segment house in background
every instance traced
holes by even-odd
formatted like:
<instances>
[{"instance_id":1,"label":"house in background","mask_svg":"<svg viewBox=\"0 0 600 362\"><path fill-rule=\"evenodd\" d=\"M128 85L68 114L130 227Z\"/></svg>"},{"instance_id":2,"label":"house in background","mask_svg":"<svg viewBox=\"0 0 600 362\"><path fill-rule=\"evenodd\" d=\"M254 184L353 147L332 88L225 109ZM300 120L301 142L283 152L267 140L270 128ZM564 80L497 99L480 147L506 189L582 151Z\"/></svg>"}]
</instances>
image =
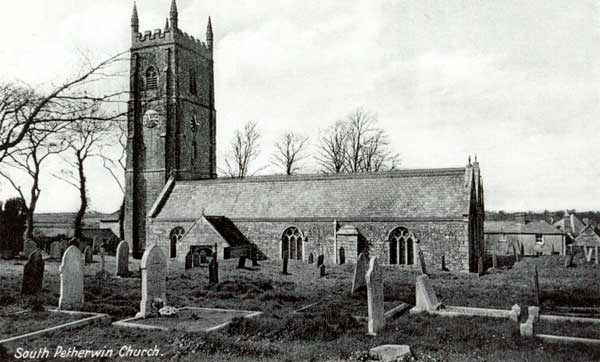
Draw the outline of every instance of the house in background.
<instances>
[{"instance_id":1,"label":"house in background","mask_svg":"<svg viewBox=\"0 0 600 362\"><path fill-rule=\"evenodd\" d=\"M507 254L512 253L512 245L515 244L521 251L523 255L546 255L557 254L564 255L566 250L566 233L543 220L539 221L527 221L525 213L517 213L513 221L485 221L484 226L484 236L486 253Z\"/></svg>"},{"instance_id":2,"label":"house in background","mask_svg":"<svg viewBox=\"0 0 600 362\"><path fill-rule=\"evenodd\" d=\"M575 239L573 245L584 248L585 251L587 248L591 248L600 247L600 237L593 226L588 223L579 233Z\"/></svg>"},{"instance_id":3,"label":"house in background","mask_svg":"<svg viewBox=\"0 0 600 362\"><path fill-rule=\"evenodd\" d=\"M553 223L554 227L558 228L566 234L567 240L567 245L573 243L581 231L586 227L586 223L582 222L575 214L574 211L565 210L564 216L559 220Z\"/></svg>"}]
</instances>

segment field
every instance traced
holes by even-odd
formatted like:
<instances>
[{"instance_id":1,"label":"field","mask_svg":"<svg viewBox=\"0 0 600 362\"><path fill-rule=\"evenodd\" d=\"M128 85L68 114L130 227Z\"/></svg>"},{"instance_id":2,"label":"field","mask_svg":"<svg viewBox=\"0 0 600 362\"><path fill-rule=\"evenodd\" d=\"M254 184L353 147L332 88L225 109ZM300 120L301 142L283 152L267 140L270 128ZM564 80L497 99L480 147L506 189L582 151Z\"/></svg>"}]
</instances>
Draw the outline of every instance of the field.
<instances>
[{"instance_id":1,"label":"field","mask_svg":"<svg viewBox=\"0 0 600 362\"><path fill-rule=\"evenodd\" d=\"M263 315L250 319L238 319L223 329L211 333L172 331L168 332L121 328L99 323L88 325L76 330L58 331L26 341L7 345L0 350L9 361L18 347L30 350L46 347L53 352L58 346L92 350L113 349L117 352L123 345L135 348L159 348L161 357L139 357L135 361L322 361L363 360L369 348L383 344L409 344L420 361L600 361L600 352L597 348L571 345L548 345L533 339L519 336L518 326L510 321L481 318L447 318L423 315L415 316L407 313L387 322L385 329L376 337L366 336L366 322L358 321L352 315L367 316L365 292L349 296L353 265L327 266L327 277L319 278L317 266L290 261L288 276L280 274L281 266L277 261L263 261L259 267L236 269L237 260L220 261L220 284L208 286L208 269L201 268L184 271L180 265L169 264L167 304L177 307L187 306L262 311ZM562 306L579 307L600 307L600 266L584 263L582 258L575 258L576 268L564 269L562 257L553 256L540 258L526 258L511 269L495 271L480 277L468 274L433 271L430 277L439 299L446 305L453 305L510 309L512 305L519 304L523 310L534 302L533 271L537 265L542 293L542 311ZM130 263L130 278L98 277L99 262L86 266L84 311L107 313L115 321L134 316L139 307L141 285L137 262ZM59 290L58 263L47 260L43 293L37 297L22 297L19 293L23 261L2 261L0 265L0 316L42 303L53 307L58 304ZM415 273L385 267L385 310L404 302L415 304ZM581 336L582 332L576 333L577 325L552 328L573 336ZM317 300L321 303L300 313L292 312ZM114 258L108 258L107 271L114 271ZM588 332L597 337L595 330Z\"/></svg>"}]
</instances>

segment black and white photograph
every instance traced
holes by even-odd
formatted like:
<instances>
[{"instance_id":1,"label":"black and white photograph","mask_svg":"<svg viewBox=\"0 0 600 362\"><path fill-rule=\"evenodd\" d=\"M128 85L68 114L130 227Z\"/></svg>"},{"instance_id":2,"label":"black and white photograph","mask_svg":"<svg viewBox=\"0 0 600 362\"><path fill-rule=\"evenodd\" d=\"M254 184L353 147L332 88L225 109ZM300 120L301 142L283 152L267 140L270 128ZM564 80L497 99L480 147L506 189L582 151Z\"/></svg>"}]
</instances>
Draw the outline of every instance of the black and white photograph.
<instances>
[{"instance_id":1,"label":"black and white photograph","mask_svg":"<svg viewBox=\"0 0 600 362\"><path fill-rule=\"evenodd\" d=\"M594 0L303 0L3 0L0 4L0 250L0 361L255 362L493 362L600 361L600 2Z\"/></svg>"}]
</instances>

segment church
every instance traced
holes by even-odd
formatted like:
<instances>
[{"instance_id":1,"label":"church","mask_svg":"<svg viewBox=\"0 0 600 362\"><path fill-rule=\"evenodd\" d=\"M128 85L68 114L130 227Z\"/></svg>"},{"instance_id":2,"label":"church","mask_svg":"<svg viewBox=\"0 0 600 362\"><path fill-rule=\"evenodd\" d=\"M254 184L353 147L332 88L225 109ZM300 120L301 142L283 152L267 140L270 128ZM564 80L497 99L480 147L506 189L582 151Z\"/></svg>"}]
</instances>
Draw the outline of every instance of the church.
<instances>
[{"instance_id":1,"label":"church","mask_svg":"<svg viewBox=\"0 0 600 362\"><path fill-rule=\"evenodd\" d=\"M453 271L476 272L479 258L484 255L484 193L479 165L476 159L459 168L407 169L386 172L330 175L324 174L288 176L257 176L240 179L218 178L216 171L216 117L214 86L213 32L210 17L204 42L179 29L177 2L173 0L164 28L140 33L137 9L134 4L131 26L130 98L128 104L128 129L124 236L135 256L140 256L149 245L158 244L169 258L182 262L190 251L203 252L206 256L216 252L219 258L232 258L244 255L252 248L271 260L286 258L309 264L323 254L325 264L354 263L361 252L380 257L382 263L408 269L417 268L418 250L422 251L428 266L439 269L443 265Z\"/></svg>"}]
</instances>

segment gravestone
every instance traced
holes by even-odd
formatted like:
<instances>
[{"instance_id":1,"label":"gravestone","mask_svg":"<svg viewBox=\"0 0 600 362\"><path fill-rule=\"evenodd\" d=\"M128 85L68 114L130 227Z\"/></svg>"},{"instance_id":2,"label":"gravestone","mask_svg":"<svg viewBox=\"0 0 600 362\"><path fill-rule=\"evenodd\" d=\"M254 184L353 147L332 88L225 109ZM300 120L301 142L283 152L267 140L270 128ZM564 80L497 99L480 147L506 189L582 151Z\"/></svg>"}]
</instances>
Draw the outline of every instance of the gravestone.
<instances>
[{"instance_id":1,"label":"gravestone","mask_svg":"<svg viewBox=\"0 0 600 362\"><path fill-rule=\"evenodd\" d=\"M479 256L478 258L477 256L478 266L478 275L481 276L484 274L484 260L483 256Z\"/></svg>"},{"instance_id":2,"label":"gravestone","mask_svg":"<svg viewBox=\"0 0 600 362\"><path fill-rule=\"evenodd\" d=\"M37 250L29 254L28 262L24 266L22 283L21 294L35 294L39 293L42 289L43 278L44 270L44 262L40 251Z\"/></svg>"},{"instance_id":3,"label":"gravestone","mask_svg":"<svg viewBox=\"0 0 600 362\"><path fill-rule=\"evenodd\" d=\"M345 250L342 246L339 250L339 263L341 264L345 264Z\"/></svg>"},{"instance_id":4,"label":"gravestone","mask_svg":"<svg viewBox=\"0 0 600 362\"><path fill-rule=\"evenodd\" d=\"M418 253L419 261L421 272L422 275L427 275L426 263L425 260L423 252L422 252L419 247Z\"/></svg>"},{"instance_id":5,"label":"gravestone","mask_svg":"<svg viewBox=\"0 0 600 362\"><path fill-rule=\"evenodd\" d=\"M192 268L193 264L193 258L192 251L190 251L186 254L185 261L185 269L188 270Z\"/></svg>"},{"instance_id":6,"label":"gravestone","mask_svg":"<svg viewBox=\"0 0 600 362\"><path fill-rule=\"evenodd\" d=\"M237 269L243 269L245 268L246 258L245 256L240 256L238 260Z\"/></svg>"},{"instance_id":7,"label":"gravestone","mask_svg":"<svg viewBox=\"0 0 600 362\"><path fill-rule=\"evenodd\" d=\"M23 253L26 258L29 258L30 254L35 251L37 250L37 245L35 241L31 239L26 239L23 244Z\"/></svg>"},{"instance_id":8,"label":"gravestone","mask_svg":"<svg viewBox=\"0 0 600 362\"><path fill-rule=\"evenodd\" d=\"M595 264L598 265L599 263L599 248L597 245L595 248Z\"/></svg>"},{"instance_id":9,"label":"gravestone","mask_svg":"<svg viewBox=\"0 0 600 362\"><path fill-rule=\"evenodd\" d=\"M201 250L199 256L200 254L200 263L203 264L207 264L208 262L207 258L207 254L205 250Z\"/></svg>"},{"instance_id":10,"label":"gravestone","mask_svg":"<svg viewBox=\"0 0 600 362\"><path fill-rule=\"evenodd\" d=\"M521 312L521 309L519 305L517 304L515 304L511 309L511 311L509 315L509 319L514 322L517 323L518 323Z\"/></svg>"},{"instance_id":11,"label":"gravestone","mask_svg":"<svg viewBox=\"0 0 600 362\"><path fill-rule=\"evenodd\" d=\"M163 306L167 305L166 294L166 286L167 264L165 256L162 250L157 244L153 244L150 248L146 249L142 257L140 265L142 276L142 298L140 304L140 312L135 316L144 318L153 314L152 305L153 301L158 298L162 300Z\"/></svg>"},{"instance_id":12,"label":"gravestone","mask_svg":"<svg viewBox=\"0 0 600 362\"><path fill-rule=\"evenodd\" d=\"M442 271L446 271L446 272L450 270L446 267L446 262L445 255L442 255L441 262L442 266L441 269Z\"/></svg>"},{"instance_id":13,"label":"gravestone","mask_svg":"<svg viewBox=\"0 0 600 362\"><path fill-rule=\"evenodd\" d=\"M62 246L61 242L57 241L54 242L50 244L50 253L52 258L57 260L61 258L62 256Z\"/></svg>"},{"instance_id":14,"label":"gravestone","mask_svg":"<svg viewBox=\"0 0 600 362\"><path fill-rule=\"evenodd\" d=\"M118 244L116 252L116 263L117 261L116 274L118 276L124 277L128 276L129 272L128 265L129 267L129 244L124 240Z\"/></svg>"},{"instance_id":15,"label":"gravestone","mask_svg":"<svg viewBox=\"0 0 600 362\"><path fill-rule=\"evenodd\" d=\"M200 255L196 250L192 255L192 267L200 267Z\"/></svg>"},{"instance_id":16,"label":"gravestone","mask_svg":"<svg viewBox=\"0 0 600 362\"><path fill-rule=\"evenodd\" d=\"M253 244L251 250L251 256L252 266L259 266L258 261L258 251L257 246Z\"/></svg>"},{"instance_id":17,"label":"gravestone","mask_svg":"<svg viewBox=\"0 0 600 362\"><path fill-rule=\"evenodd\" d=\"M101 247L99 252L101 260L101 273L104 277L105 271L105 251L104 247Z\"/></svg>"},{"instance_id":18,"label":"gravestone","mask_svg":"<svg viewBox=\"0 0 600 362\"><path fill-rule=\"evenodd\" d=\"M408 345L383 345L369 349L369 354L377 360L383 362L389 362L411 360L410 358L413 357L412 351Z\"/></svg>"},{"instance_id":19,"label":"gravestone","mask_svg":"<svg viewBox=\"0 0 600 362\"><path fill-rule=\"evenodd\" d=\"M385 326L384 306L383 283L383 272L378 263L378 257L370 257L369 268L366 274L367 295L368 307L368 335L375 335Z\"/></svg>"},{"instance_id":20,"label":"gravestone","mask_svg":"<svg viewBox=\"0 0 600 362\"><path fill-rule=\"evenodd\" d=\"M419 312L427 311L425 312L435 311L441 307L442 305L438 300L436 295L430 283L429 277L426 275L419 275L416 280L416 303L415 310Z\"/></svg>"},{"instance_id":21,"label":"gravestone","mask_svg":"<svg viewBox=\"0 0 600 362\"><path fill-rule=\"evenodd\" d=\"M79 310L83 302L84 297L83 290L83 273L82 254L78 247L74 245L68 247L63 256L60 268L60 296L58 309L67 310Z\"/></svg>"},{"instance_id":22,"label":"gravestone","mask_svg":"<svg viewBox=\"0 0 600 362\"><path fill-rule=\"evenodd\" d=\"M587 249L584 249L586 261L589 263L593 262L592 261L592 260L594 249L592 249L591 247L586 250Z\"/></svg>"},{"instance_id":23,"label":"gravestone","mask_svg":"<svg viewBox=\"0 0 600 362\"><path fill-rule=\"evenodd\" d=\"M494 251L492 255L492 257L493 269L497 269L498 267L497 255L495 251Z\"/></svg>"},{"instance_id":24,"label":"gravestone","mask_svg":"<svg viewBox=\"0 0 600 362\"><path fill-rule=\"evenodd\" d=\"M571 253L567 255L566 254L565 262L564 264L565 268L573 267L573 260L574 256L571 250Z\"/></svg>"},{"instance_id":25,"label":"gravestone","mask_svg":"<svg viewBox=\"0 0 600 362\"><path fill-rule=\"evenodd\" d=\"M539 281L539 277L537 267L536 265L534 268L534 288L536 306L539 306L541 302L540 294Z\"/></svg>"},{"instance_id":26,"label":"gravestone","mask_svg":"<svg viewBox=\"0 0 600 362\"><path fill-rule=\"evenodd\" d=\"M369 265L369 259L364 252L359 255L354 270L353 279L352 283L351 294L353 294L360 289L366 287L366 282L365 275L368 269Z\"/></svg>"},{"instance_id":27,"label":"gravestone","mask_svg":"<svg viewBox=\"0 0 600 362\"><path fill-rule=\"evenodd\" d=\"M215 284L219 283L218 270L218 263L214 256L209 264L209 284Z\"/></svg>"},{"instance_id":28,"label":"gravestone","mask_svg":"<svg viewBox=\"0 0 600 362\"><path fill-rule=\"evenodd\" d=\"M92 263L93 259L93 254L92 250L90 246L87 246L84 250L83 255L84 253L84 256L85 264L89 264Z\"/></svg>"},{"instance_id":29,"label":"gravestone","mask_svg":"<svg viewBox=\"0 0 600 362\"><path fill-rule=\"evenodd\" d=\"M287 275L288 273L288 259L287 255L285 256L284 257L282 263L282 274Z\"/></svg>"},{"instance_id":30,"label":"gravestone","mask_svg":"<svg viewBox=\"0 0 600 362\"><path fill-rule=\"evenodd\" d=\"M324 277L326 274L326 269L325 264L321 264L321 266L319 268L320 277Z\"/></svg>"},{"instance_id":31,"label":"gravestone","mask_svg":"<svg viewBox=\"0 0 600 362\"><path fill-rule=\"evenodd\" d=\"M314 262L314 256L311 252L308 257L308 264L313 264Z\"/></svg>"},{"instance_id":32,"label":"gravestone","mask_svg":"<svg viewBox=\"0 0 600 362\"><path fill-rule=\"evenodd\" d=\"M317 266L320 267L324 262L324 255L322 254L318 256L317 262Z\"/></svg>"}]
</instances>

